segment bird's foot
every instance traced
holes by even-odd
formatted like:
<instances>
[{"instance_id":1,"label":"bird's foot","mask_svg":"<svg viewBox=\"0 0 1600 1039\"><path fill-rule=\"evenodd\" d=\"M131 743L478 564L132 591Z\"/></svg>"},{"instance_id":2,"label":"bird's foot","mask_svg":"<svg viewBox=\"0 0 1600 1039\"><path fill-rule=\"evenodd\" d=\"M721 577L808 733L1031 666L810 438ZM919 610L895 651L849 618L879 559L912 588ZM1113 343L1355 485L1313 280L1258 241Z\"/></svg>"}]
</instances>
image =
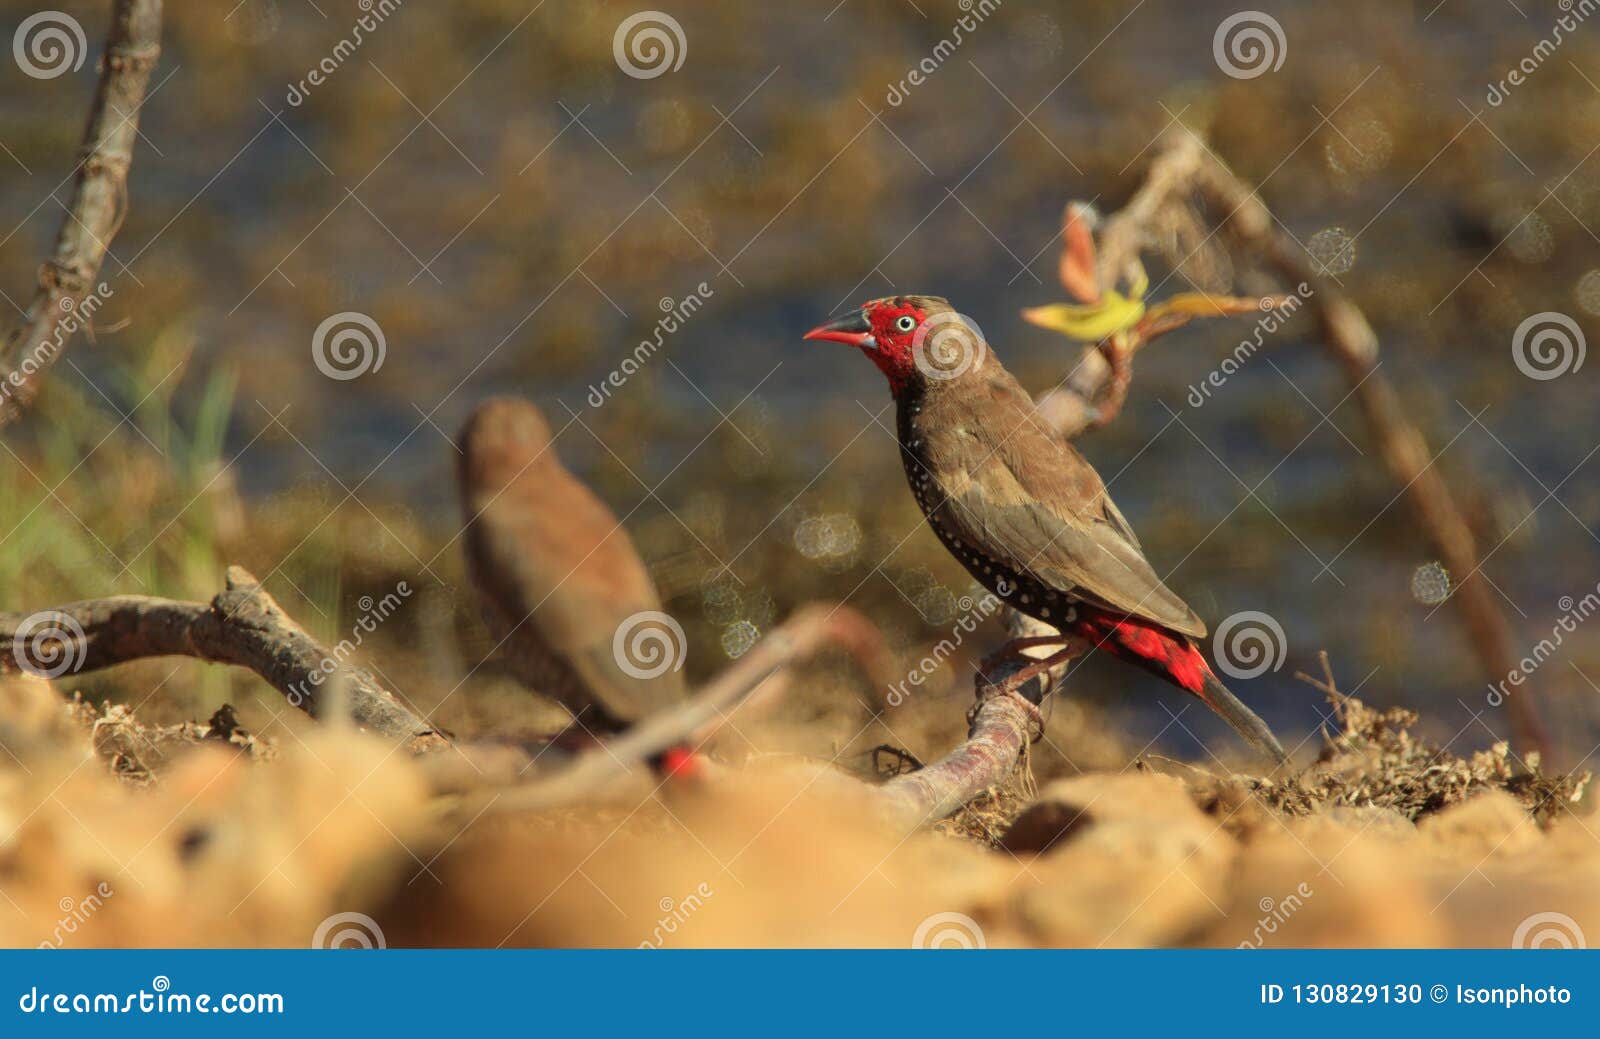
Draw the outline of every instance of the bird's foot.
<instances>
[{"instance_id":1,"label":"bird's foot","mask_svg":"<svg viewBox=\"0 0 1600 1039\"><path fill-rule=\"evenodd\" d=\"M990 677L994 672L988 661L977 678L980 699L985 696L985 687L997 693L1009 693L1017 695L1035 705L1039 704L1050 689L1049 681L1041 682L1035 696L1023 692L1036 678L1079 655L1082 649L1070 639L1054 637L1041 637L1037 639L1017 639L1006 647L1030 648L1029 644L1062 646L1057 651L1042 658L1035 659L1023 657L1019 652L1002 652L996 662L1002 664L1028 658L1029 663L1008 673L997 681Z\"/></svg>"},{"instance_id":2,"label":"bird's foot","mask_svg":"<svg viewBox=\"0 0 1600 1039\"><path fill-rule=\"evenodd\" d=\"M1065 635L1014 637L980 662L980 671L985 675L991 674L1000 666L1010 662L1031 658L1026 657L1024 650L1048 646L1064 647L1071 640Z\"/></svg>"},{"instance_id":3,"label":"bird's foot","mask_svg":"<svg viewBox=\"0 0 1600 1039\"><path fill-rule=\"evenodd\" d=\"M1068 634L1051 635L1014 638L981 662L976 682L979 688L979 697L983 696L982 687L989 686L1000 690L1017 693L1035 704L1040 703L1049 691L1049 681L1041 683L1035 695L1021 693L1034 679L1084 652L1087 648L1080 639ZM1041 658L1030 657L1023 651L1042 647L1056 647L1055 651ZM995 675L1004 675L996 681Z\"/></svg>"}]
</instances>

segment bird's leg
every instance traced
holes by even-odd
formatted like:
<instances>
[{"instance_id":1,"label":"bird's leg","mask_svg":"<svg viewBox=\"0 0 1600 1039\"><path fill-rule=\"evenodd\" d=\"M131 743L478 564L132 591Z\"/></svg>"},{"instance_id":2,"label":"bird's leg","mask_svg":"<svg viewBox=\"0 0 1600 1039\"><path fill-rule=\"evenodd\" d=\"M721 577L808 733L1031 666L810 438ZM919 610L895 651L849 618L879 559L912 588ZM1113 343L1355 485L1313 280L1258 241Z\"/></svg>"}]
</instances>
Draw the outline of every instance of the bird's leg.
<instances>
[{"instance_id":1,"label":"bird's leg","mask_svg":"<svg viewBox=\"0 0 1600 1039\"><path fill-rule=\"evenodd\" d=\"M1056 634L1056 636L1021 636L1011 640L983 660L979 669L986 674L994 670L995 666L1009 660L1017 660L1024 657L1021 650L1031 650L1049 645L1058 645L1066 648L1072 641L1072 637L1065 634Z\"/></svg>"},{"instance_id":2,"label":"bird's leg","mask_svg":"<svg viewBox=\"0 0 1600 1039\"><path fill-rule=\"evenodd\" d=\"M1077 656L1082 651L1075 645L1069 645L1020 669L994 684L996 688L1004 692L1017 692L1036 677ZM1057 639L1058 643L1065 640Z\"/></svg>"},{"instance_id":3,"label":"bird's leg","mask_svg":"<svg viewBox=\"0 0 1600 1039\"><path fill-rule=\"evenodd\" d=\"M1001 663L1022 657L1024 650L1046 646L1065 646L1070 640L1070 636L1063 634L1013 638L982 660L980 670L987 674Z\"/></svg>"}]
</instances>

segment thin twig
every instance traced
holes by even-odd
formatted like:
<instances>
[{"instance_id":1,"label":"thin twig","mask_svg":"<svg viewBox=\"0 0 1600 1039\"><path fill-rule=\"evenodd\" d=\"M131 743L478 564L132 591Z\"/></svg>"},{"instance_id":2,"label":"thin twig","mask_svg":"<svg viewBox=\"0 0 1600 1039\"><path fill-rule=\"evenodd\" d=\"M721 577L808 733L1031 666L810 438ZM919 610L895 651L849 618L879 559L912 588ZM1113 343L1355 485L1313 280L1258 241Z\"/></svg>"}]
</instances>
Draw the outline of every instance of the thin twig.
<instances>
[{"instance_id":1,"label":"thin twig","mask_svg":"<svg viewBox=\"0 0 1600 1039\"><path fill-rule=\"evenodd\" d=\"M849 608L814 604L797 611L693 697L679 706L647 718L604 745L580 754L576 760L555 774L496 797L495 807L500 810L534 811L571 803L603 792L613 782L627 775L637 765L703 734L781 670L828 644L840 645L849 650L877 682L888 683L888 656L876 627Z\"/></svg>"},{"instance_id":2,"label":"thin twig","mask_svg":"<svg viewBox=\"0 0 1600 1039\"><path fill-rule=\"evenodd\" d=\"M1302 248L1282 231L1263 200L1220 161L1191 130L1176 127L1164 141L1145 180L1128 204L1102 222L1098 234L1101 287L1136 276L1140 252L1151 245L1163 211L1201 199L1225 216L1223 224L1243 254L1261 258L1290 284L1306 286L1304 303L1317 316L1325 348L1342 366L1390 477L1398 484L1448 572L1461 577L1452 591L1472 649L1490 682L1514 671L1510 625L1481 569L1482 561L1473 532L1416 425L1411 420L1397 391L1379 367L1378 338L1359 308L1313 264ZM1114 371L1097 346L1088 346L1064 386L1039 401L1040 413L1068 438L1094 424ZM1517 742L1549 754L1548 738L1530 693L1522 691L1507 701Z\"/></svg>"},{"instance_id":3,"label":"thin twig","mask_svg":"<svg viewBox=\"0 0 1600 1039\"><path fill-rule=\"evenodd\" d=\"M21 327L9 334L0 351L0 429L18 418L37 395L44 377L63 351L72 334L88 323L110 290L102 283L95 285L109 246L126 213L127 177L138 129L138 116L160 49L162 0L116 0L71 198L57 235L54 253L39 270L38 286Z\"/></svg>"}]
</instances>

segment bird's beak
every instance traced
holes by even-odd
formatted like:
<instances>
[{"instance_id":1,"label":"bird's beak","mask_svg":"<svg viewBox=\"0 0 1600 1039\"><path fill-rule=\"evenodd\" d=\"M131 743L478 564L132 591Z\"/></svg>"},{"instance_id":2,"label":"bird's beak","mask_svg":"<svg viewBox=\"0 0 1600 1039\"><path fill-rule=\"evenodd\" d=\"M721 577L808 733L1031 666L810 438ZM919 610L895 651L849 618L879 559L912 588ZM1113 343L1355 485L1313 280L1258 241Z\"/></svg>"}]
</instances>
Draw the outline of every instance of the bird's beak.
<instances>
[{"instance_id":1,"label":"bird's beak","mask_svg":"<svg viewBox=\"0 0 1600 1039\"><path fill-rule=\"evenodd\" d=\"M814 328L803 337L808 340L827 340L840 342L867 349L876 349L877 345L871 331L871 327L864 312L857 310Z\"/></svg>"}]
</instances>

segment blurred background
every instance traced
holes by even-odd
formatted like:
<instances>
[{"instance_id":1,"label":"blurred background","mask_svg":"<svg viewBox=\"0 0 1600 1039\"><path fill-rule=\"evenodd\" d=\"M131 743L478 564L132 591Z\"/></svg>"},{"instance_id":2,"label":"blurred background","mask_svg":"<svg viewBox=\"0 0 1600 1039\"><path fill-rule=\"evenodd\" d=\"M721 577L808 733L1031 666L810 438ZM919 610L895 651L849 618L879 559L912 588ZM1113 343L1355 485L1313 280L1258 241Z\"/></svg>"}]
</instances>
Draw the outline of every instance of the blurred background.
<instances>
[{"instance_id":1,"label":"blurred background","mask_svg":"<svg viewBox=\"0 0 1600 1039\"><path fill-rule=\"evenodd\" d=\"M57 369L31 415L0 442L0 609L21 610L117 592L210 598L228 562L246 564L311 631L333 641L400 579L419 592L367 650L393 685L461 732L499 726L524 708L477 666L489 647L461 581L451 438L475 403L496 392L534 398L561 431L559 451L623 516L689 636L689 671L712 674L804 599L846 600L880 623L911 664L958 627L972 583L925 529L902 479L882 377L858 355L799 336L845 306L899 290L942 294L977 321L1004 362L1037 394L1065 377L1077 349L1020 319L1019 309L1063 298L1055 277L1061 210L1073 198L1111 212L1136 188L1158 133L1178 121L1203 133L1370 316L1394 379L1470 515L1521 646L1532 648L1599 579L1593 378L1586 367L1535 380L1514 363L1513 334L1530 315L1557 311L1591 334L1599 311L1600 36L1587 26L1561 37L1518 86L1494 89L1552 33L1557 3L1269 3L1279 64L1238 77L1213 52L1214 33L1239 9L1224 3L835 0L801 4L675 3L636 53L613 46L635 5L584 0L458 0L450 5L332 0L228 0L171 8L130 179L128 213L101 276L115 291ZM1253 331L1251 318L1192 325L1140 356L1126 411L1082 442L1168 582L1213 624L1242 610L1267 612L1285 630L1283 666L1236 688L1292 744L1318 724L1322 697L1290 677L1328 649L1341 682L1371 702L1408 704L1459 751L1509 733L1444 598L1449 588L1307 321L1292 323L1198 408L1189 392ZM96 72L93 62L44 80L0 61L0 309L21 308L60 222ZM1072 704L1104 705L1130 741L1187 757L1230 742L1223 729L1137 674L1094 660L1073 675ZM148 701L141 711L183 719L231 698L255 724L282 704L253 678L174 661L83 677L89 696ZM1530 680L1569 763L1599 739L1600 636L1580 628ZM1209 261L1176 271L1152 266L1156 297L1195 287L1264 293L1284 286ZM860 689L809 748L853 753L905 735L862 726L873 691ZM955 730L972 692L960 659L942 667L913 705ZM313 351L356 314L381 331L382 350L340 370ZM62 2L99 53L108 4ZM0 0L0 27L10 39L36 5Z\"/></svg>"}]
</instances>

